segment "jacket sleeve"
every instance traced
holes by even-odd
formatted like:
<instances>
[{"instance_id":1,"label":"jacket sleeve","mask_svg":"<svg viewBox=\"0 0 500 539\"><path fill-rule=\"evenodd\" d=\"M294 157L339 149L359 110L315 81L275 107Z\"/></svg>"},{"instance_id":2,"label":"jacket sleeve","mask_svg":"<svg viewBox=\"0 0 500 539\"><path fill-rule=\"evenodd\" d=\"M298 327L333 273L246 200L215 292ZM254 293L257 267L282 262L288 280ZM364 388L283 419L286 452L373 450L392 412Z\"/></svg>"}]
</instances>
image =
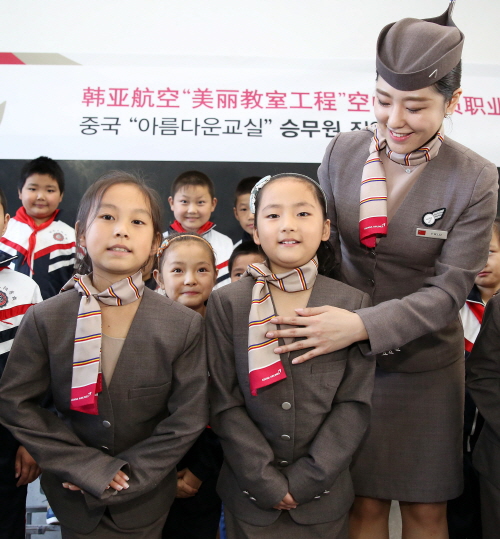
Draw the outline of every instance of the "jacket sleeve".
<instances>
[{"instance_id":1,"label":"jacket sleeve","mask_svg":"<svg viewBox=\"0 0 500 539\"><path fill-rule=\"evenodd\" d=\"M474 180L474 187L469 204L450 231L439 256L435 261L434 274L426 279L422 287L417 291L401 299L393 299L369 308L356 311L361 318L369 336L370 353L377 354L403 345L417 338L441 329L456 319L472 287L476 275L485 266L492 225L497 209L498 179L498 171L492 163L487 163ZM328 197L330 218L332 219L332 240L339 250L339 232L336 227L335 203L330 182L330 165L333 161L336 138L328 148L318 172L321 185L326 191Z\"/></svg>"},{"instance_id":2,"label":"jacket sleeve","mask_svg":"<svg viewBox=\"0 0 500 539\"><path fill-rule=\"evenodd\" d=\"M288 491L288 480L273 466L274 452L261 432L247 414L244 397L239 386L236 371L234 350L232 336L232 320L228 317L217 291L213 291L209 299L206 319L207 327L208 360L211 379L209 390L211 410L210 424L220 439L225 459L235 476L241 490L249 492L258 507L268 510L281 501Z\"/></svg>"},{"instance_id":3,"label":"jacket sleeve","mask_svg":"<svg viewBox=\"0 0 500 539\"><path fill-rule=\"evenodd\" d=\"M218 438L212 430L214 429L206 428L199 437L180 463L181 467L186 467L199 479L203 482L212 477L217 477L221 468L223 457L222 449Z\"/></svg>"},{"instance_id":4,"label":"jacket sleeve","mask_svg":"<svg viewBox=\"0 0 500 539\"><path fill-rule=\"evenodd\" d=\"M352 457L369 425L372 393L374 381L375 358L363 355L355 343L350 347L344 375L334 397L331 411L319 429L309 449L308 455L300 458L282 471L288 479L290 492L296 501L302 504L310 501L331 487L340 473L348 467ZM370 297L364 293L359 307L369 307Z\"/></svg>"},{"instance_id":5,"label":"jacket sleeve","mask_svg":"<svg viewBox=\"0 0 500 539\"><path fill-rule=\"evenodd\" d=\"M484 418L500 440L500 308L500 296L496 296L487 303L481 328L470 355L466 361L467 385L473 399Z\"/></svg>"},{"instance_id":6,"label":"jacket sleeve","mask_svg":"<svg viewBox=\"0 0 500 539\"><path fill-rule=\"evenodd\" d=\"M206 426L208 421L207 386L208 382L203 319L197 314L192 320L185 339L184 351L173 361L171 391L167 404L169 415L158 424L150 436L115 457L126 462L130 471L129 489L120 491L117 495L106 493L93 503L87 498L87 502L90 508L103 504L112 505L131 500L155 488L177 464Z\"/></svg>"},{"instance_id":7,"label":"jacket sleeve","mask_svg":"<svg viewBox=\"0 0 500 539\"><path fill-rule=\"evenodd\" d=\"M42 402L50 387L49 351L46 346L46 340L37 323L37 308L32 306L27 312L22 321L12 347L0 385L0 418L2 422L28 451L43 470L54 473L63 481L72 482L96 497L100 497L117 472L127 464L125 460L107 455L97 449L86 446L54 413L41 407Z\"/></svg>"}]
</instances>

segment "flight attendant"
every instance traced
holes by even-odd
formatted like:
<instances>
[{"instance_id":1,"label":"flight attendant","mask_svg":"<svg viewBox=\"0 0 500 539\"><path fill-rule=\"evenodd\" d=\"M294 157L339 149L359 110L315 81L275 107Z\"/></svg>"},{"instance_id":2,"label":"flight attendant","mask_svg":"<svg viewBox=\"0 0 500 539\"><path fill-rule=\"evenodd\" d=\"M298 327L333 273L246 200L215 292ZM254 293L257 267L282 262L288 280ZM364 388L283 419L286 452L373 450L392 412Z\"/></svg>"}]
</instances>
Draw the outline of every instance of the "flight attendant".
<instances>
[{"instance_id":1,"label":"flight attendant","mask_svg":"<svg viewBox=\"0 0 500 539\"><path fill-rule=\"evenodd\" d=\"M452 3L442 16L424 20L409 18L389 24L381 31L377 45L377 73L374 110L378 124L371 130L340 134L331 141L318 172L320 183L327 194L332 241L337 252L339 279L369 294L374 306L351 312L329 306L297 310L298 317L277 317L277 323L303 327L270 332L268 337L306 337L274 351L280 353L310 349L293 362L301 362L360 341L366 353L376 355L377 363L371 427L353 462L352 471L357 497L351 511L350 538L389 539L388 522L391 500L400 501L404 537L447 539L446 502L462 492L462 434L464 387L463 332L458 315L477 274L486 263L491 227L496 213L498 174L494 164L443 134L443 119L454 113L461 95L461 58L464 36L451 20Z\"/></svg>"}]
</instances>

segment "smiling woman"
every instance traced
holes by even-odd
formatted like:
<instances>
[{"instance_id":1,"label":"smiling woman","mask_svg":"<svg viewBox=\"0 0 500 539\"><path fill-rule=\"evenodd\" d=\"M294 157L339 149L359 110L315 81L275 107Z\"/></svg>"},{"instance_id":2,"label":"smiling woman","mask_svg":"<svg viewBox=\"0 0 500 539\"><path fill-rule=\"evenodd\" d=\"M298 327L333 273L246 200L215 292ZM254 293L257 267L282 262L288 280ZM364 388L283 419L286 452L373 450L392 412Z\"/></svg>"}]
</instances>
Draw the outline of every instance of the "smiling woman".
<instances>
[{"instance_id":1,"label":"smiling woman","mask_svg":"<svg viewBox=\"0 0 500 539\"><path fill-rule=\"evenodd\" d=\"M350 538L382 539L388 537L388 518L391 499L400 500L404 537L447 539L446 500L457 497L462 491L462 433L464 384L463 337L458 315L477 274L486 262L491 225L496 212L497 172L495 165L443 135L443 118L453 113L462 92L459 77L463 35L451 20L452 3L442 16L427 20L405 19L385 26L377 43L376 126L371 130L339 134L330 144L317 174L328 198L331 238L337 254L339 279L370 294L374 306L352 312L330 307L298 310L299 317L277 318L276 323L304 326L300 329L273 331L273 337L306 337L276 349L276 354L309 348L297 363L361 340L367 354L376 355L377 364L370 431L353 460L352 475L357 497L351 512Z\"/></svg>"},{"instance_id":2,"label":"smiling woman","mask_svg":"<svg viewBox=\"0 0 500 539\"><path fill-rule=\"evenodd\" d=\"M445 116L453 113L457 105L462 92L461 88L456 88L450 100L446 101L440 93L432 86L409 92L395 89L379 75L376 86L376 97L374 108L379 136L386 139L392 151L398 154L408 154L423 146L434 137L441 127Z\"/></svg>"}]
</instances>

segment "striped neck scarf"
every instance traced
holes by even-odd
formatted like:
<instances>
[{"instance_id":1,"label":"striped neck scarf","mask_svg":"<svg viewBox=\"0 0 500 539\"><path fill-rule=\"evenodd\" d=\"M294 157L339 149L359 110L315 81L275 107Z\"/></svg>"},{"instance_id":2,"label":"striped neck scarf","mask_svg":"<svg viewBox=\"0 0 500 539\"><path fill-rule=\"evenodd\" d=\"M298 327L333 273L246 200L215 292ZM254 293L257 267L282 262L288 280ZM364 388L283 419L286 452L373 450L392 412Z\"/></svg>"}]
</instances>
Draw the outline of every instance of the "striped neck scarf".
<instances>
[{"instance_id":1,"label":"striped neck scarf","mask_svg":"<svg viewBox=\"0 0 500 539\"><path fill-rule=\"evenodd\" d=\"M141 270L132 276L120 280L102 292L98 292L92 285L90 275L74 275L62 289L61 292L75 288L81 296L77 320L74 343L70 409L93 415L98 415L98 395L102 390L101 351L101 338L102 326L100 301L107 305L122 306L133 302L141 297L144 289Z\"/></svg>"},{"instance_id":2,"label":"striped neck scarf","mask_svg":"<svg viewBox=\"0 0 500 539\"><path fill-rule=\"evenodd\" d=\"M256 281L252 291L252 303L249 316L248 354L250 391L253 396L257 396L257 390L285 378L286 374L280 359L273 351L274 347L278 344L278 338L266 339L266 332L277 329L275 325L270 323L271 319L276 316L269 288L269 284L287 292L295 292L302 291L312 288L318 273L318 262L316 257L302 266L278 275L273 274L264 263L256 263L248 266L247 271Z\"/></svg>"},{"instance_id":3,"label":"striped neck scarf","mask_svg":"<svg viewBox=\"0 0 500 539\"><path fill-rule=\"evenodd\" d=\"M359 231L361 243L369 248L375 248L377 236L387 235L388 220L387 215L387 190L385 170L379 152L385 148L387 156L394 162L407 166L415 166L429 161L437 155L444 139L439 132L431 139L427 145L407 154L398 154L390 150L385 139L379 136L376 126L369 149L369 156L363 168L360 193L360 212Z\"/></svg>"}]
</instances>

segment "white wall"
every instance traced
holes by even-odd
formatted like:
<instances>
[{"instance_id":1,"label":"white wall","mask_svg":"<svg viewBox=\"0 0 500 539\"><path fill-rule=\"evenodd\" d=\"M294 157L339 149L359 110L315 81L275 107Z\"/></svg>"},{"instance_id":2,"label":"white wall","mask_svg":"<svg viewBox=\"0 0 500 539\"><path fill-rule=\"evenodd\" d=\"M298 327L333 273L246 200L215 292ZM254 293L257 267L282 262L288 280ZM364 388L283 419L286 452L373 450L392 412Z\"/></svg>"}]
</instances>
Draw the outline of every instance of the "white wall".
<instances>
[{"instance_id":1,"label":"white wall","mask_svg":"<svg viewBox=\"0 0 500 539\"><path fill-rule=\"evenodd\" d=\"M147 54L296 58L346 58L373 59L376 40L379 31L387 23L409 16L422 18L437 16L447 8L447 0L256 0L250 1L216 0L0 0L0 51L9 52L106 53ZM453 18L466 37L463 59L465 63L500 65L500 2L496 0L458 0Z\"/></svg>"}]
</instances>

